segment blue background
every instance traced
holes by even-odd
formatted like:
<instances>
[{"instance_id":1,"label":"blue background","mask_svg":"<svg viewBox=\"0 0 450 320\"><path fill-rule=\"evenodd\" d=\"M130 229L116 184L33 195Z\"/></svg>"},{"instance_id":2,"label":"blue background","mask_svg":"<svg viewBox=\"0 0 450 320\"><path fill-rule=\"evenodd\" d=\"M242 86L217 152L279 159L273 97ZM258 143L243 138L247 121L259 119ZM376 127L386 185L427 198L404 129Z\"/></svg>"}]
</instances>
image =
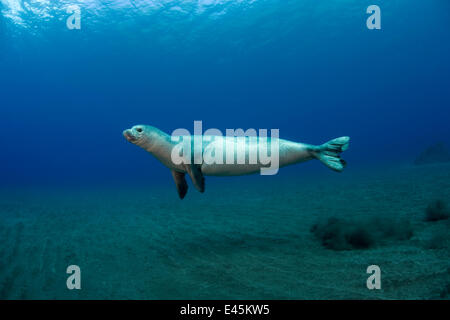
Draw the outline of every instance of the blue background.
<instances>
[{"instance_id":1,"label":"blue background","mask_svg":"<svg viewBox=\"0 0 450 320\"><path fill-rule=\"evenodd\" d=\"M449 142L450 70L450 3L444 0L417 1L313 0L291 1L266 0L262 1L52 1L51 7L43 1L2 1L0 20L0 140L1 150L0 183L3 187L35 185L82 185L156 183L170 179L170 173L154 159L124 140L121 131L135 124L151 124L169 133L178 128L193 130L193 120L202 120L204 129L209 128L279 128L281 138L317 144L342 135L351 135L352 143L345 156L350 168L361 167L367 168L388 163L409 163L427 146L438 141ZM65 10L67 3L77 3L81 6L82 30L68 30L65 23L69 15ZM372 4L380 5L382 12L382 30L366 29L366 8ZM319 163L307 164L303 171L325 170ZM301 172L298 166L281 170L280 175ZM14 11L11 3L18 3L22 10Z\"/></svg>"}]
</instances>

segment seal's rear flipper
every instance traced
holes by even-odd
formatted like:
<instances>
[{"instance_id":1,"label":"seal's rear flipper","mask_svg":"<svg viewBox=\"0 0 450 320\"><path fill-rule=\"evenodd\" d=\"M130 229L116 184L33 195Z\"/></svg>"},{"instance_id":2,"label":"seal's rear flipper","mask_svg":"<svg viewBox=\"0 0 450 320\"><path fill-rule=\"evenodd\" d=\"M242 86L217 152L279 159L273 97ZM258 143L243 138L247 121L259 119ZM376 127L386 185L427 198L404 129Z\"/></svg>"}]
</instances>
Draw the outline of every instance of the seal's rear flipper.
<instances>
[{"instance_id":1,"label":"seal's rear flipper","mask_svg":"<svg viewBox=\"0 0 450 320\"><path fill-rule=\"evenodd\" d=\"M201 171L201 169L200 165L192 164L188 165L185 165L186 170L190 177L196 189L200 191L202 194L205 190L205 180Z\"/></svg>"},{"instance_id":2,"label":"seal's rear flipper","mask_svg":"<svg viewBox=\"0 0 450 320\"><path fill-rule=\"evenodd\" d=\"M185 173L179 172L172 170L172 175L174 179L177 189L180 199L183 199L187 193L188 189L188 187L187 183L185 179Z\"/></svg>"},{"instance_id":3,"label":"seal's rear flipper","mask_svg":"<svg viewBox=\"0 0 450 320\"><path fill-rule=\"evenodd\" d=\"M348 149L350 139L347 135L343 137L340 137L332 140L318 147L318 150L314 151L313 153L316 157L318 159L324 164L331 169L338 172L342 172L346 164L346 162L340 158L340 153Z\"/></svg>"}]
</instances>

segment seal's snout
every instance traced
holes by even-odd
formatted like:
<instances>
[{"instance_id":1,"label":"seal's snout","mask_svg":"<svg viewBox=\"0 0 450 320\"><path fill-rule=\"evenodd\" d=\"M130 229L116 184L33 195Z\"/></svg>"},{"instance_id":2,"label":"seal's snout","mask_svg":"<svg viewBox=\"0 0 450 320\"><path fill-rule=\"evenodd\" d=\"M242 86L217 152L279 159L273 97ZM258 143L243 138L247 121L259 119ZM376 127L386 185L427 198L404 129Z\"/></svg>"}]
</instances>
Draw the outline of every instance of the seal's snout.
<instances>
[{"instance_id":1,"label":"seal's snout","mask_svg":"<svg viewBox=\"0 0 450 320\"><path fill-rule=\"evenodd\" d=\"M134 142L137 140L136 137L135 137L130 129L126 129L128 130L124 130L123 133L124 136L128 141L133 143Z\"/></svg>"}]
</instances>

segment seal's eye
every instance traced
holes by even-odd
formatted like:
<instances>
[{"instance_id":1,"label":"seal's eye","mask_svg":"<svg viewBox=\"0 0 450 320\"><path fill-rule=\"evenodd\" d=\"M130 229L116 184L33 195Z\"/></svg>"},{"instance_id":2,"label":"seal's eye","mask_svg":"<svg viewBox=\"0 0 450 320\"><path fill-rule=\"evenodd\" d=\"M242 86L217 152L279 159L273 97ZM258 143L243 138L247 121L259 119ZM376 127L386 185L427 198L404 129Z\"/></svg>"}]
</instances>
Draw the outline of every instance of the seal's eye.
<instances>
[{"instance_id":1,"label":"seal's eye","mask_svg":"<svg viewBox=\"0 0 450 320\"><path fill-rule=\"evenodd\" d=\"M136 131L140 133L144 130L141 128L137 128Z\"/></svg>"}]
</instances>

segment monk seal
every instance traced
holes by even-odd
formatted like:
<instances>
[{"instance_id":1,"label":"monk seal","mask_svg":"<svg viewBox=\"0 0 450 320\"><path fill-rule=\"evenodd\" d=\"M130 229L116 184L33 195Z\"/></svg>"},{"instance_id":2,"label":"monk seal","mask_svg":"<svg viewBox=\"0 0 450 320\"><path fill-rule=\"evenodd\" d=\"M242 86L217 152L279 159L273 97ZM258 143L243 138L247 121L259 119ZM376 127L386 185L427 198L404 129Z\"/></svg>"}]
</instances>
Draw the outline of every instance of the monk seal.
<instances>
[{"instance_id":1,"label":"monk seal","mask_svg":"<svg viewBox=\"0 0 450 320\"><path fill-rule=\"evenodd\" d=\"M260 139L252 139L248 137L233 137L214 135L189 136L190 141L201 140L201 157L200 161L183 162L175 161L173 155L179 152L175 150L180 144L173 141L180 137L172 136L152 126L146 125L137 125L122 132L125 138L130 142L144 149L150 153L171 170L180 199L183 199L187 193L188 187L185 177L186 172L190 177L195 188L201 192L205 191L205 181L204 176L235 176L256 173L268 168L268 164L263 162L260 153L256 163L234 161L230 164L226 161L206 162L206 156L221 153L219 157L226 159L225 145L230 146L235 153L232 160L236 160L240 153L247 159L252 151L261 151L262 143ZM278 138L266 138L267 145L272 147L268 153L277 153L277 166L276 171L281 167L314 159L318 159L329 168L337 172L342 172L346 164L340 157L340 153L347 149L350 139L347 135L329 141L321 145L313 145L295 142ZM192 143L188 148L194 148Z\"/></svg>"}]
</instances>

